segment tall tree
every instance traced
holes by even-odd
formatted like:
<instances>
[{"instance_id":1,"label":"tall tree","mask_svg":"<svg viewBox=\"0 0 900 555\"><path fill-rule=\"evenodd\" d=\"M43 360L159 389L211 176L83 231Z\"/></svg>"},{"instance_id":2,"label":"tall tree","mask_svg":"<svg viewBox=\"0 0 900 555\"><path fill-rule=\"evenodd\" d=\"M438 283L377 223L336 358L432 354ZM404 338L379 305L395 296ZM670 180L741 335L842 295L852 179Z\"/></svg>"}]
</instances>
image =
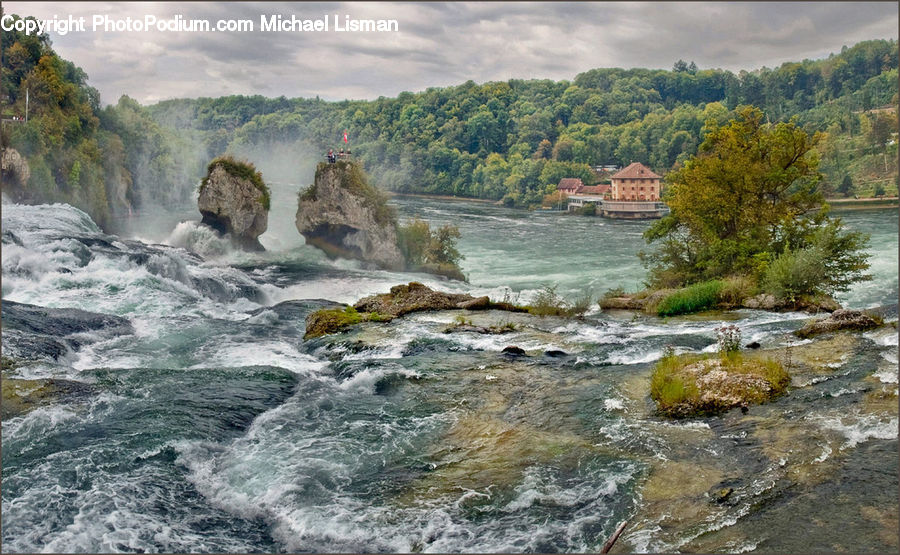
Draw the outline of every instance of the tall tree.
<instances>
[{"instance_id":1,"label":"tall tree","mask_svg":"<svg viewBox=\"0 0 900 555\"><path fill-rule=\"evenodd\" d=\"M738 108L738 118L722 126L711 120L707 125L707 135L696 156L686 162L683 168L668 174L666 199L672 211L644 232L648 243L661 242L657 252L642 255L645 261L651 267L651 281L658 285L677 285L734 274L760 273L768 262L784 250L807 247L814 231L827 221L827 206L817 188L820 178L817 153L814 148L820 136L816 134L811 137L794 123L763 124L763 113L755 107L746 106Z\"/></svg>"}]
</instances>

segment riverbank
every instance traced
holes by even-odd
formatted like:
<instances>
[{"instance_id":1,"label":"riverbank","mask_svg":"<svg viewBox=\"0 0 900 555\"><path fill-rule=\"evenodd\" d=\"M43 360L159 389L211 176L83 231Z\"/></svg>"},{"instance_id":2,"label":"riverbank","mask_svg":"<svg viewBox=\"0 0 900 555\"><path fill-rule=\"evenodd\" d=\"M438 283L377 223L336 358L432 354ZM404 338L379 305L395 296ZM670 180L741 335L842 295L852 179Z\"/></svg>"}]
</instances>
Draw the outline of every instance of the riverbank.
<instances>
[{"instance_id":1,"label":"riverbank","mask_svg":"<svg viewBox=\"0 0 900 555\"><path fill-rule=\"evenodd\" d=\"M849 198L831 199L826 199L826 201L834 210L841 211L872 209L880 209L900 206L900 197L884 197L882 198L865 198L853 199Z\"/></svg>"}]
</instances>

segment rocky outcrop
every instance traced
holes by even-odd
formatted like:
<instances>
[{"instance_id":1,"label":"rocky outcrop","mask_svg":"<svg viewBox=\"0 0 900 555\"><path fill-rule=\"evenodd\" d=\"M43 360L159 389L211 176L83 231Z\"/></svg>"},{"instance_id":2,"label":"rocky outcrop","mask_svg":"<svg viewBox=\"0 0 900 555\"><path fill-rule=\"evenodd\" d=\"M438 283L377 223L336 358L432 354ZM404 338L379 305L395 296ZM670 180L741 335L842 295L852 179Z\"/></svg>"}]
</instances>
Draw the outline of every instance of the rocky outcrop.
<instances>
[{"instance_id":1,"label":"rocky outcrop","mask_svg":"<svg viewBox=\"0 0 900 555\"><path fill-rule=\"evenodd\" d=\"M460 294L448 293L434 290L418 282L411 282L405 285L398 285L391 288L390 293L376 295L364 298L357 302L353 308L360 312L373 312L393 318L413 312L460 309L477 310L496 309L526 313L526 309L507 303L494 303L486 296L476 297L466 294Z\"/></svg>"},{"instance_id":2,"label":"rocky outcrop","mask_svg":"<svg viewBox=\"0 0 900 555\"><path fill-rule=\"evenodd\" d=\"M661 359L651 379L651 397L656 402L658 413L671 417L679 418L717 414L736 407L744 409L749 406L769 401L784 393L790 383L790 376L777 361L744 357L737 355L726 357L718 356L697 359L689 355L682 358L674 357Z\"/></svg>"},{"instance_id":3,"label":"rocky outcrop","mask_svg":"<svg viewBox=\"0 0 900 555\"><path fill-rule=\"evenodd\" d=\"M24 189L30 178L30 168L26 160L15 149L9 148L4 148L0 154L0 176L4 187L10 186L16 189L20 190Z\"/></svg>"},{"instance_id":4,"label":"rocky outcrop","mask_svg":"<svg viewBox=\"0 0 900 555\"><path fill-rule=\"evenodd\" d=\"M466 294L456 294L437 291L417 282L411 282L405 285L399 285L392 287L389 293L370 296L362 299L352 306L343 309L337 308L323 309L310 314L306 321L306 338L317 337L337 332L359 323L369 321L388 322L400 316L413 312L462 309L473 310L488 310L492 309L519 312L527 312L526 308L503 302L493 302L487 296L476 297Z\"/></svg>"},{"instance_id":5,"label":"rocky outcrop","mask_svg":"<svg viewBox=\"0 0 900 555\"><path fill-rule=\"evenodd\" d=\"M806 338L820 334L843 330L867 330L875 328L882 324L881 318L876 315L859 310L845 309L835 311L827 317L815 320L807 323L802 327L793 333L799 337Z\"/></svg>"},{"instance_id":6,"label":"rocky outcrop","mask_svg":"<svg viewBox=\"0 0 900 555\"><path fill-rule=\"evenodd\" d=\"M320 164L317 169L314 184L300 196L295 221L297 229L305 238L307 243L322 250L330 257L350 258L371 262L384 269L405 270L405 260L398 247L396 216L387 204L384 195L368 183L361 169L352 162L341 161L333 164Z\"/></svg>"},{"instance_id":7,"label":"rocky outcrop","mask_svg":"<svg viewBox=\"0 0 900 555\"><path fill-rule=\"evenodd\" d=\"M202 223L211 227L223 235L230 237L233 243L244 250L259 251L265 250L257 239L267 228L269 204L269 192L260 175L251 164L237 161L229 157L215 158L209 165L207 177L202 181L198 202L198 208L202 216Z\"/></svg>"}]
</instances>

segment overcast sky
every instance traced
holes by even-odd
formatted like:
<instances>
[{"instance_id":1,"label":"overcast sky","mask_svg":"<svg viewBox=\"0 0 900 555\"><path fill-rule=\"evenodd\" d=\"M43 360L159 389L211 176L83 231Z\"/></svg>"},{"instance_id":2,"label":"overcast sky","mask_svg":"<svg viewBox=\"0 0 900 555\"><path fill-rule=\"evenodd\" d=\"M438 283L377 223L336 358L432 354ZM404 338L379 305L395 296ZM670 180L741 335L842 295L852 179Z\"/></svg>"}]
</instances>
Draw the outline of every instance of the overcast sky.
<instances>
[{"instance_id":1,"label":"overcast sky","mask_svg":"<svg viewBox=\"0 0 900 555\"><path fill-rule=\"evenodd\" d=\"M724 68L735 72L810 58L820 58L863 40L898 38L898 6L896 2L804 2L784 3L652 2L540 3L193 3L26 3L4 2L4 12L41 18L85 16L89 24L86 33L50 34L56 52L84 69L105 103L114 103L124 93L146 104L169 98L250 94L273 96L369 99L432 87L515 78L573 79L579 72L598 67L641 67L670 69L676 60L695 61L700 68ZM249 19L255 22L256 32L91 32L91 16L104 14L114 18L142 18L149 13L166 20L179 14L188 19ZM260 16L277 14L308 19L349 15L355 19L397 19L400 32L263 33L259 29Z\"/></svg>"}]
</instances>

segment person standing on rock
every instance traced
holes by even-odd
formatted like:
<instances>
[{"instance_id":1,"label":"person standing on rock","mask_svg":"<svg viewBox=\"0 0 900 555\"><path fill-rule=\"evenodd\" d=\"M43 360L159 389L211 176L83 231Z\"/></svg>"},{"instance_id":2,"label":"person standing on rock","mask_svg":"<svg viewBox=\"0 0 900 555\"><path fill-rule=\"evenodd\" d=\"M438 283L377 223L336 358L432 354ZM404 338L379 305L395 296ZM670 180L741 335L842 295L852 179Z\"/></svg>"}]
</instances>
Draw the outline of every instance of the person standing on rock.
<instances>
[{"instance_id":1,"label":"person standing on rock","mask_svg":"<svg viewBox=\"0 0 900 555\"><path fill-rule=\"evenodd\" d=\"M334 164L336 160L335 155L333 151L333 149L329 149L327 156L328 163Z\"/></svg>"}]
</instances>

